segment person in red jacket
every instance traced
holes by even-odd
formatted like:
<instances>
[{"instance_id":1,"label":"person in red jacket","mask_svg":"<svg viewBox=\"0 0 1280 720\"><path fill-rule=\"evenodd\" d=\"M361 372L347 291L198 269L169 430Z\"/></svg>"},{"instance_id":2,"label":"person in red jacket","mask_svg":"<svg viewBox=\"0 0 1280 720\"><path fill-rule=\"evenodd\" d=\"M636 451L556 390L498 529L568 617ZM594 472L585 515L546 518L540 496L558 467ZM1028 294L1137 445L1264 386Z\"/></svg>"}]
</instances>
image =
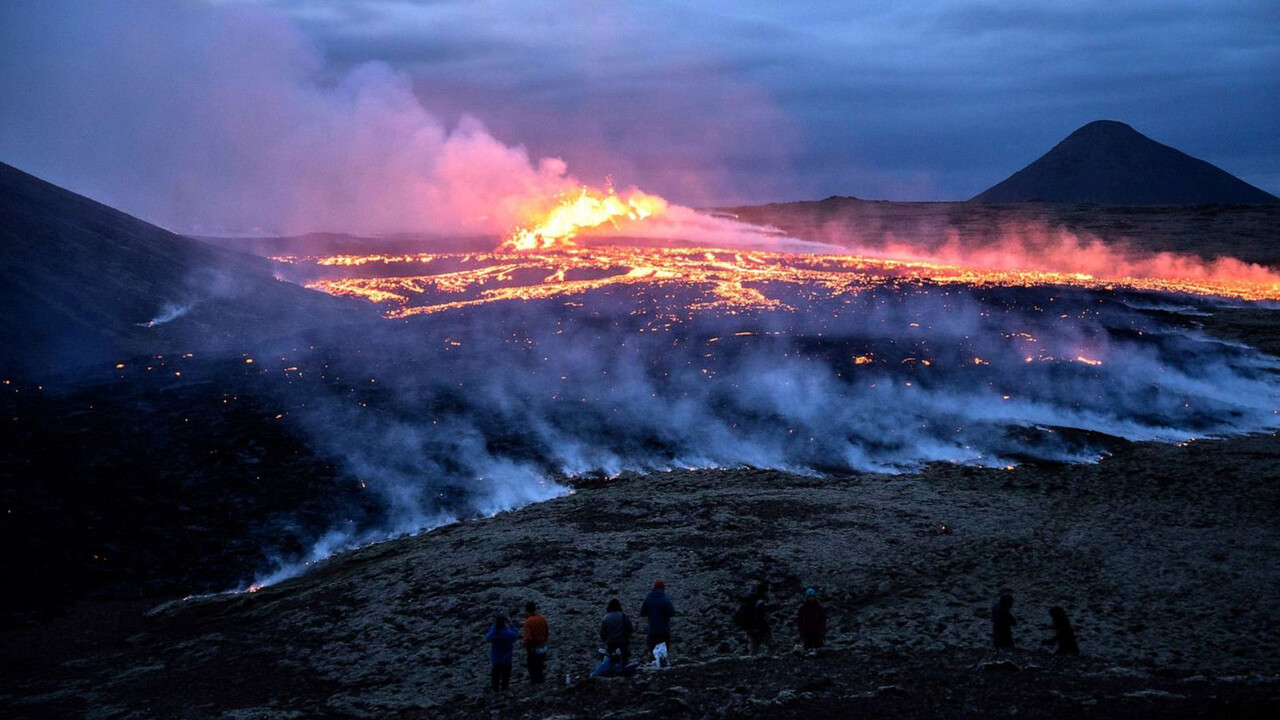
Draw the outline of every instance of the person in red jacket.
<instances>
[{"instance_id":1,"label":"person in red jacket","mask_svg":"<svg viewBox=\"0 0 1280 720\"><path fill-rule=\"evenodd\" d=\"M818 650L824 645L827 627L825 607L819 603L815 589L810 588L805 591L805 600L799 607L797 619L797 626L804 649L809 650Z\"/></svg>"},{"instance_id":2,"label":"person in red jacket","mask_svg":"<svg viewBox=\"0 0 1280 720\"><path fill-rule=\"evenodd\" d=\"M549 637L549 630L546 618L538 613L535 603L529 602L525 605L526 615L522 629L523 642L527 655L527 665L531 684L540 684L545 682L545 671L547 644Z\"/></svg>"}]
</instances>

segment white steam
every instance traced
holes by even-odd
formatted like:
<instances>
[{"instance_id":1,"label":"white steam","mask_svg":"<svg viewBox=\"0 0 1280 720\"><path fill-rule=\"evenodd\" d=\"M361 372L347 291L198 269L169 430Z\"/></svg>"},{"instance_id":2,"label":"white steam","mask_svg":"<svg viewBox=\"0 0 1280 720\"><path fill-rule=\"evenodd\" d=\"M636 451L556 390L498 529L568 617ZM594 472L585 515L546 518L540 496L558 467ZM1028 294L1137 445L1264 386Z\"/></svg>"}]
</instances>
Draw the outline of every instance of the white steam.
<instances>
[{"instance_id":1,"label":"white steam","mask_svg":"<svg viewBox=\"0 0 1280 720\"><path fill-rule=\"evenodd\" d=\"M138 327L150 328L165 324L186 315L192 308L194 304L165 303L158 314L150 320L141 323L137 323Z\"/></svg>"},{"instance_id":2,"label":"white steam","mask_svg":"<svg viewBox=\"0 0 1280 720\"><path fill-rule=\"evenodd\" d=\"M344 380L308 387L303 403L291 413L319 451L329 454L380 498L386 512L381 526L342 534L341 546L437 526L448 519L495 512L564 493L561 475L747 466L803 472L911 471L933 461L997 467L1030 461L1095 462L1118 440L1171 442L1280 428L1280 362L1246 346L1210 338L1160 314L1137 311L1125 304L1150 302L1150 296L1094 293L1056 288L964 288L905 283L805 306L805 311L697 315L665 328L653 327L663 305L637 313L652 297L596 293L577 302L516 303L387 324L346 348L334 342L298 364ZM666 300L686 308L692 289L672 287Z\"/></svg>"}]
</instances>

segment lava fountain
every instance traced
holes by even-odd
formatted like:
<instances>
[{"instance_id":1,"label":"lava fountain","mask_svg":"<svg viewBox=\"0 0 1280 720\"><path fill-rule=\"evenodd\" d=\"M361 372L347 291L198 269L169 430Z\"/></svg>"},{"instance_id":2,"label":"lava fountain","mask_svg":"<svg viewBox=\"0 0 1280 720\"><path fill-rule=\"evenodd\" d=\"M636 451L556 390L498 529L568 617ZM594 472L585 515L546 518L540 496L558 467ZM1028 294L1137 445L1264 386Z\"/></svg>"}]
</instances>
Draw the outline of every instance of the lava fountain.
<instances>
[{"instance_id":1,"label":"lava fountain","mask_svg":"<svg viewBox=\"0 0 1280 720\"><path fill-rule=\"evenodd\" d=\"M668 207L664 199L632 189L620 196L610 184L603 193L583 187L577 195L563 199L546 212L533 226L516 230L499 246L498 251L524 251L571 247L575 246L574 238L582 231L608 223L616 227L619 220L641 220L662 214Z\"/></svg>"}]
</instances>

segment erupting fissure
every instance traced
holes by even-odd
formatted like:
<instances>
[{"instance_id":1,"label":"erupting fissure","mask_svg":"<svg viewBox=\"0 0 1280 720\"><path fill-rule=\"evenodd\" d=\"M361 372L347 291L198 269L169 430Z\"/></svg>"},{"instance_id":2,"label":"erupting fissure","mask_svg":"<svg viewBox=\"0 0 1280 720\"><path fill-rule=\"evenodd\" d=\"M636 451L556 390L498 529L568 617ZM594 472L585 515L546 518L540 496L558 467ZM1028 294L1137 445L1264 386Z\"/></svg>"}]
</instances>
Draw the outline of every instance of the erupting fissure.
<instances>
[{"instance_id":1,"label":"erupting fissure","mask_svg":"<svg viewBox=\"0 0 1280 720\"><path fill-rule=\"evenodd\" d=\"M602 192L583 187L577 195L564 199L548 211L531 227L517 229L499 246L498 251L524 251L576 246L574 239L581 231L609 223L616 228L620 220L640 220L662 214L668 206L663 198L632 189L620 195L610 186Z\"/></svg>"},{"instance_id":2,"label":"erupting fissure","mask_svg":"<svg viewBox=\"0 0 1280 720\"><path fill-rule=\"evenodd\" d=\"M612 287L647 288L655 295L685 303L681 311L721 311L795 310L820 300L855 295L873 287L906 283L1012 287L1057 286L1106 291L1120 290L1214 296L1249 301L1280 301L1280 272L1226 257L1210 261L1167 252L1143 254L1088 238L1046 237L1044 231L1015 234L998 242L967 247L954 240L934 248L898 243L868 250L832 245L795 252L793 246L773 250L691 244L701 228L688 219L698 213L633 188L619 194L609 182L603 191L585 187L529 214L529 224L514 231L490 253L416 253L272 258L279 262L334 269L306 277L306 286L332 294L359 297L386 306L388 317L399 318L506 301L567 297ZM625 225L665 216L659 233L689 234L674 245L610 242L605 238L634 232L636 238L653 237L654 226L638 228ZM614 232L596 233L603 240L584 248L576 238L608 224Z\"/></svg>"}]
</instances>

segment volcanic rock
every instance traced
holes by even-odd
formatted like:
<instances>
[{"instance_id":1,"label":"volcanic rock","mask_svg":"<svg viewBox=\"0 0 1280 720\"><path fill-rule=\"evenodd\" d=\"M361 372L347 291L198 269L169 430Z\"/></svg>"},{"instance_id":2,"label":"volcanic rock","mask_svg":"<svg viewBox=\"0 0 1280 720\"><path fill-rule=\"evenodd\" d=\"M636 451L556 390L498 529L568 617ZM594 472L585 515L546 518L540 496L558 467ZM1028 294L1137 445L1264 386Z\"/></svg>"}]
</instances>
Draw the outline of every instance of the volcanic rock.
<instances>
[{"instance_id":1,"label":"volcanic rock","mask_svg":"<svg viewBox=\"0 0 1280 720\"><path fill-rule=\"evenodd\" d=\"M0 351L0 371L39 376L77 366L114 361L128 355L237 348L318 325L354 319L364 313L352 303L276 280L267 260L217 248L170 232L0 163L0 244L5 256L0 271L0 331L6 339Z\"/></svg>"},{"instance_id":2,"label":"volcanic rock","mask_svg":"<svg viewBox=\"0 0 1280 720\"><path fill-rule=\"evenodd\" d=\"M710 718L923 717L958 716L1069 718L1095 703L1109 717L1264 717L1276 711L1275 596L1274 457L1280 440L1268 434L1193 445L1134 445L1094 465L982 469L937 465L916 476L804 477L744 469L633 475L578 486L574 494L513 511L363 548L326 561L301 577L252 593L192 598L162 605L86 603L40 627L0 631L0 669L11 684L0 691L5 717L82 716L95 705L142 717L240 717L571 718L670 716ZM488 650L480 639L492 615L534 599L552 622L551 678L580 677L594 664L599 618L609 597L619 597L633 617L650 583L663 577L678 608L674 666L662 672L644 668L631 678L531 687L518 667L508 694L488 694ZM816 578L829 613L828 654L818 659L780 653L768 659L745 656L746 637L730 621L737 598L761 578L769 581L778 645L794 637L793 613L805 586ZM1005 584L1016 585L1022 614L1013 656L989 649L989 624L967 610ZM1068 603L1081 638L1081 657L1055 656L1038 644L1052 629L1044 608ZM966 528L964 537L920 534L916 522L944 515ZM1176 670L1218 679L1189 684L1156 672L1176 650L1185 659ZM1230 569L1204 562L1214 547L1235 549ZM1162 467L1176 482L1156 487L1142 472ZM1153 633L1125 633L1138 618L1151 625ZM993 671L1012 656L1023 672ZM704 508L716 522L690 522ZM1229 681L1231 673L1252 673L1250 681Z\"/></svg>"},{"instance_id":3,"label":"volcanic rock","mask_svg":"<svg viewBox=\"0 0 1280 720\"><path fill-rule=\"evenodd\" d=\"M1005 203L1034 201L1134 205L1224 204L1260 204L1280 202L1279 198L1249 184L1213 165L1146 137L1126 124L1114 121L1100 120L1082 126L1037 160L1000 183L973 198L976 202Z\"/></svg>"}]
</instances>

